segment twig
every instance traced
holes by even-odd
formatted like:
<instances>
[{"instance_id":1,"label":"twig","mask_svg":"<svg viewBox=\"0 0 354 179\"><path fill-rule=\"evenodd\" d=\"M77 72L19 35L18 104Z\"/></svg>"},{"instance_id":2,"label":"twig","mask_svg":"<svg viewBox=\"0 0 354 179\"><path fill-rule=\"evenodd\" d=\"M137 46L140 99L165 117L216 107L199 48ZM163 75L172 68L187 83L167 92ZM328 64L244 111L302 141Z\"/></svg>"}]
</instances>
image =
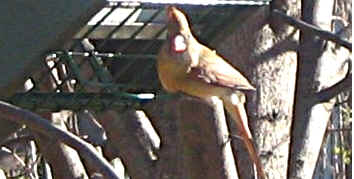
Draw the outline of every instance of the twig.
<instances>
[{"instance_id":1,"label":"twig","mask_svg":"<svg viewBox=\"0 0 354 179\"><path fill-rule=\"evenodd\" d=\"M335 106L342 106L348 104L351 100L348 99L340 102L335 103Z\"/></svg>"},{"instance_id":2,"label":"twig","mask_svg":"<svg viewBox=\"0 0 354 179\"><path fill-rule=\"evenodd\" d=\"M72 134L54 126L48 121L44 119L38 115L31 112L12 105L2 101L0 101L0 107L1 117L16 123L24 124L33 130L34 130L55 140L60 141L77 150L85 160L99 172L103 174L106 178L119 179L119 178L114 171L113 167L89 144L82 140L78 137Z\"/></svg>"},{"instance_id":3,"label":"twig","mask_svg":"<svg viewBox=\"0 0 354 179\"><path fill-rule=\"evenodd\" d=\"M346 131L351 132L352 130L352 128L327 128L327 131L330 132L341 132Z\"/></svg>"},{"instance_id":4,"label":"twig","mask_svg":"<svg viewBox=\"0 0 354 179\"><path fill-rule=\"evenodd\" d=\"M342 39L342 38L335 34L328 31L323 30L313 25L307 23L298 19L288 16L280 11L275 9L275 10L272 11L273 15L274 15L281 18L280 19L289 24L299 29L304 30L310 31L314 34L325 40L329 40L334 42L346 48L350 51L352 51L352 43Z\"/></svg>"}]
</instances>

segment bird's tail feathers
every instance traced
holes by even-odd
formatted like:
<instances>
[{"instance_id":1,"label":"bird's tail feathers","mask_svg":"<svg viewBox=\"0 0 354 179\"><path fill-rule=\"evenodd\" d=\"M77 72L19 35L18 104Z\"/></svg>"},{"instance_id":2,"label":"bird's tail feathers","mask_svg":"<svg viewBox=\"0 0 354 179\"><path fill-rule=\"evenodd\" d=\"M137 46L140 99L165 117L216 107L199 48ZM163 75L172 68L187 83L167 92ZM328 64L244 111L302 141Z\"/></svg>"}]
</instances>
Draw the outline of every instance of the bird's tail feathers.
<instances>
[{"instance_id":1,"label":"bird's tail feathers","mask_svg":"<svg viewBox=\"0 0 354 179\"><path fill-rule=\"evenodd\" d=\"M250 157L256 166L257 172L261 179L265 179L265 174L263 168L263 167L259 158L253 142L252 140L252 136L250 131L248 125L247 113L246 112L242 100L238 99L237 98L238 102L234 100L236 99L231 100L231 97L230 99L222 100L224 101L224 105L226 109L232 118L235 122L238 130L249 153Z\"/></svg>"}]
</instances>

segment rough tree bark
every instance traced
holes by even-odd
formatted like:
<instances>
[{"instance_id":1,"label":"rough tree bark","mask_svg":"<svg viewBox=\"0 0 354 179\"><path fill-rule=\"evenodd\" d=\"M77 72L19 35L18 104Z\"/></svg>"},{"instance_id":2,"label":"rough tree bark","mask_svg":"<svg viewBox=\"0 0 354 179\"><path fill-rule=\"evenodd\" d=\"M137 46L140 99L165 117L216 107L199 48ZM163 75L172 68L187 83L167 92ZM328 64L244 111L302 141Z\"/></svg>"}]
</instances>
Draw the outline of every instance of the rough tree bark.
<instances>
[{"instance_id":1,"label":"rough tree bark","mask_svg":"<svg viewBox=\"0 0 354 179\"><path fill-rule=\"evenodd\" d=\"M176 122L177 116L175 112L176 106L178 103L174 100L159 99L152 103L148 104L144 109L157 131L160 137L161 142L161 146L158 152L158 159L156 162L156 168L154 178L160 178L179 179L179 171L177 167L177 160L179 153L179 148L177 131L178 131Z\"/></svg>"},{"instance_id":2,"label":"rough tree bark","mask_svg":"<svg viewBox=\"0 0 354 179\"><path fill-rule=\"evenodd\" d=\"M224 118L224 110L220 109L220 104L215 104L211 106L197 98L193 97L181 97L178 94L170 99L159 99L153 104L148 105L145 109L161 137L161 147L156 165L156 173L155 178L200 178L211 179L218 178L222 179L231 178L237 178L236 169L229 142L227 140L227 129L226 122Z\"/></svg>"},{"instance_id":3,"label":"rough tree bark","mask_svg":"<svg viewBox=\"0 0 354 179\"><path fill-rule=\"evenodd\" d=\"M271 9L278 9L286 13L291 16L298 16L299 10L299 2L283 1L273 0L271 5L242 12L226 29L231 29L231 33L225 40L212 43L219 53L224 56L250 79L252 84L257 88L257 93L248 95L248 106L249 124L268 178L286 178L286 172L289 137L289 129L292 116L292 109L294 93L296 62L296 49L298 34L296 30L291 27L286 25L274 17L270 17L269 13ZM244 146L241 140L233 140L237 161L237 166L241 169L240 178L254 178L250 168L251 164L247 154L240 146ZM234 127L231 131L237 131Z\"/></svg>"},{"instance_id":4,"label":"rough tree bark","mask_svg":"<svg viewBox=\"0 0 354 179\"><path fill-rule=\"evenodd\" d=\"M224 111L219 105L223 102L219 100L212 101L216 103L209 104L193 97L182 97L178 102L176 106L177 117L176 121L177 125L177 138L179 155L177 161L180 178L197 178L212 179L216 178L221 179L237 179L238 177L236 171L234 159L228 139L228 129L226 124ZM195 111L203 111L197 113Z\"/></svg>"},{"instance_id":5,"label":"rough tree bark","mask_svg":"<svg viewBox=\"0 0 354 179\"><path fill-rule=\"evenodd\" d=\"M156 135L155 131L147 131L147 127L143 125L143 120L135 110L129 110L125 112L118 112L111 110L107 110L102 113L97 115L97 117L107 133L108 138L107 142L107 146L104 147L105 156L110 160L118 157L121 158L126 168L128 175L133 178L140 179L149 178L153 178L154 172L154 164L156 159L154 151L156 147L151 136Z\"/></svg>"}]
</instances>

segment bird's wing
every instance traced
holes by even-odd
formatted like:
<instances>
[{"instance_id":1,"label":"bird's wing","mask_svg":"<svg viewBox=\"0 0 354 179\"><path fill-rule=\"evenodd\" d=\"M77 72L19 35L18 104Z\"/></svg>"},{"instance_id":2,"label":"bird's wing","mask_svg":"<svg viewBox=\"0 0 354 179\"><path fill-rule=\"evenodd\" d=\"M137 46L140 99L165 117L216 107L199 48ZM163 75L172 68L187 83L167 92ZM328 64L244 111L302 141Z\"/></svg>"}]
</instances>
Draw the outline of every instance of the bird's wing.
<instances>
[{"instance_id":1,"label":"bird's wing","mask_svg":"<svg viewBox=\"0 0 354 179\"><path fill-rule=\"evenodd\" d=\"M203 52L205 53L201 52L199 61L198 65L191 68L189 74L190 77L195 80L201 80L206 83L213 85L232 88L238 90L256 90L243 75L214 52L208 49L206 49L209 53Z\"/></svg>"}]
</instances>

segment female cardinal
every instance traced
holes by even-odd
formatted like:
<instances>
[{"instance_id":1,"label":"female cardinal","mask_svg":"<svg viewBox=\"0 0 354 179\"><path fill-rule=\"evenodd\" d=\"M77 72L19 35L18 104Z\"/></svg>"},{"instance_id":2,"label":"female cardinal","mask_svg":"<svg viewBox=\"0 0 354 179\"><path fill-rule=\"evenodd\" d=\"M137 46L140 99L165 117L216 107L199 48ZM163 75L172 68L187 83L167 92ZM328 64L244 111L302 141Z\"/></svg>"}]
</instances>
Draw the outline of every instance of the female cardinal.
<instances>
[{"instance_id":1,"label":"female cardinal","mask_svg":"<svg viewBox=\"0 0 354 179\"><path fill-rule=\"evenodd\" d=\"M221 57L207 47L201 44L196 40L191 31L186 17L183 12L172 6L167 7L168 24L167 22L168 34L167 41L162 47L157 58L157 67L158 75L163 87L170 92L180 92L207 100L213 97L217 97L222 100L226 109L230 114L240 131L243 140L253 161L257 167L257 172L261 178L265 179L265 175L259 158L252 141L252 136L248 127L247 116L244 107L245 98L241 91L248 90L256 90L241 73L234 68Z\"/></svg>"}]
</instances>

